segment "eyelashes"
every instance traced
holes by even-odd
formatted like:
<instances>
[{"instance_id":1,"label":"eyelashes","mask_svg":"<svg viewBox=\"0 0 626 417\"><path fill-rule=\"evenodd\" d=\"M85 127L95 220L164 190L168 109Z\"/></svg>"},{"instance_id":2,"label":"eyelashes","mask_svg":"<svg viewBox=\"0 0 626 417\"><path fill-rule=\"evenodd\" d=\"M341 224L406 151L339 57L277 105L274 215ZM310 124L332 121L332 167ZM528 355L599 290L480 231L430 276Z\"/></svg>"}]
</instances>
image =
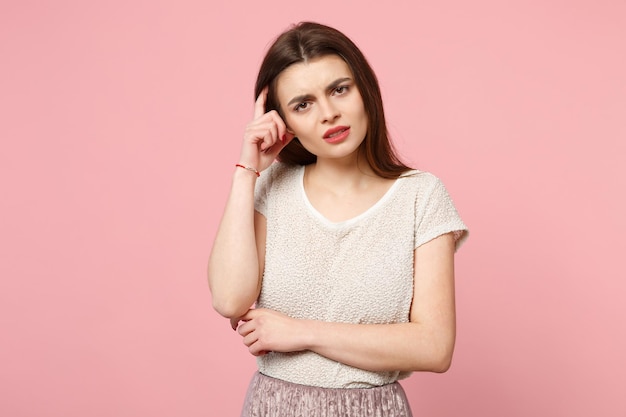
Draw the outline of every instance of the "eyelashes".
<instances>
[{"instance_id":1,"label":"eyelashes","mask_svg":"<svg viewBox=\"0 0 626 417\"><path fill-rule=\"evenodd\" d=\"M293 109L294 111L299 112L303 111L307 109L310 103L311 102L304 102L297 104Z\"/></svg>"},{"instance_id":2,"label":"eyelashes","mask_svg":"<svg viewBox=\"0 0 626 417\"><path fill-rule=\"evenodd\" d=\"M331 95L336 96L341 96L348 93L350 89L349 85L344 84L336 87L331 90ZM293 108L293 112L302 112L308 109L312 104L312 100L309 100L298 103Z\"/></svg>"},{"instance_id":3,"label":"eyelashes","mask_svg":"<svg viewBox=\"0 0 626 417\"><path fill-rule=\"evenodd\" d=\"M340 86L339 86L334 89L334 93L338 94L336 95L340 95L344 94L349 90L349 86L347 85L342 85Z\"/></svg>"}]
</instances>

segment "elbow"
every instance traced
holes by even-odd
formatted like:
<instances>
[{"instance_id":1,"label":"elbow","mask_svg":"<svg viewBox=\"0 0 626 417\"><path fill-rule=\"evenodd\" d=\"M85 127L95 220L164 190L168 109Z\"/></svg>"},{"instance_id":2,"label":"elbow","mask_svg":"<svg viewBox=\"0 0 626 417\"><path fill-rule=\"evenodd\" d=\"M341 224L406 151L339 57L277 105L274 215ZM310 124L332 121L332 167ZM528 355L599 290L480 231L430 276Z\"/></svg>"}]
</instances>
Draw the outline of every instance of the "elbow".
<instances>
[{"instance_id":1,"label":"elbow","mask_svg":"<svg viewBox=\"0 0 626 417\"><path fill-rule=\"evenodd\" d=\"M437 373L441 374L446 372L450 369L452 362L452 355L444 355L434 354L426 360L424 357L416 358L418 362L408 370L412 372L428 372Z\"/></svg>"},{"instance_id":2,"label":"elbow","mask_svg":"<svg viewBox=\"0 0 626 417\"><path fill-rule=\"evenodd\" d=\"M209 263L208 274L208 279L209 289L211 296L211 301L213 309L222 316L229 319L238 318L244 315L252 308L258 297L260 292L260 279L249 273L242 272L226 274L222 271L213 269Z\"/></svg>"},{"instance_id":3,"label":"elbow","mask_svg":"<svg viewBox=\"0 0 626 417\"><path fill-rule=\"evenodd\" d=\"M433 362L431 372L438 373L443 373L447 372L450 368L452 363L452 354L444 356L443 356L434 361Z\"/></svg>"},{"instance_id":4,"label":"elbow","mask_svg":"<svg viewBox=\"0 0 626 417\"><path fill-rule=\"evenodd\" d=\"M454 343L449 341L445 342L441 341L438 343L433 343L430 348L421 352L422 354L414 355L413 362L410 371L441 373L447 372L450 368L452 363L454 348Z\"/></svg>"},{"instance_id":5,"label":"elbow","mask_svg":"<svg viewBox=\"0 0 626 417\"><path fill-rule=\"evenodd\" d=\"M213 309L222 316L229 319L241 317L250 309L256 300L257 294L252 291L233 291L232 289L218 285L211 280L211 275L209 275L209 287L211 295L211 300Z\"/></svg>"},{"instance_id":6,"label":"elbow","mask_svg":"<svg viewBox=\"0 0 626 417\"><path fill-rule=\"evenodd\" d=\"M229 319L236 318L243 316L253 305L250 303L237 302L233 300L222 300L217 298L213 298L212 305L214 310L222 316Z\"/></svg>"},{"instance_id":7,"label":"elbow","mask_svg":"<svg viewBox=\"0 0 626 417\"><path fill-rule=\"evenodd\" d=\"M443 373L447 372L450 368L452 363L454 348L454 343L447 343L441 346L433 352L431 359L430 367L429 371L436 373Z\"/></svg>"},{"instance_id":8,"label":"elbow","mask_svg":"<svg viewBox=\"0 0 626 417\"><path fill-rule=\"evenodd\" d=\"M235 292L220 290L222 291L212 291L212 306L214 310L222 316L229 319L239 318L247 313L253 306L258 295L253 292L247 292L243 293L239 292Z\"/></svg>"}]
</instances>

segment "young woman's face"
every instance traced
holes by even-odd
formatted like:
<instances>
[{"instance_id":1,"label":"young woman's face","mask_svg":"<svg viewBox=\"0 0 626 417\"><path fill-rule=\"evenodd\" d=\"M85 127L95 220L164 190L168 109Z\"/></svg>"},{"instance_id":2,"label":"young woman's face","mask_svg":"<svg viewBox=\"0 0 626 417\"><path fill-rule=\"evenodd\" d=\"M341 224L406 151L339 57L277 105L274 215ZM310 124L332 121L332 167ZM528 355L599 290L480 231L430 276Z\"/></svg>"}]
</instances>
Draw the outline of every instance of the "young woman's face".
<instances>
[{"instance_id":1,"label":"young woman's face","mask_svg":"<svg viewBox=\"0 0 626 417\"><path fill-rule=\"evenodd\" d=\"M320 158L342 158L355 156L366 135L368 122L362 98L349 68L343 59L336 55L329 55L292 65L282 72L277 79L276 95L284 116L286 125L308 151Z\"/></svg>"}]
</instances>

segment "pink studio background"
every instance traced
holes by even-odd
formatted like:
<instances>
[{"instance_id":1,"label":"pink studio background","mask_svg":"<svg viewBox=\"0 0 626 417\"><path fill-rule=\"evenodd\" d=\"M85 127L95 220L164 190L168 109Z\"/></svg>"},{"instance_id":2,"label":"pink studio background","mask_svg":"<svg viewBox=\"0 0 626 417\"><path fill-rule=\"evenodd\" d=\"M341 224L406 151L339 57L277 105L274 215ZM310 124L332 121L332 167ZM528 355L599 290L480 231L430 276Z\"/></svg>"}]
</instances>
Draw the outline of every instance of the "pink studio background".
<instances>
[{"instance_id":1,"label":"pink studio background","mask_svg":"<svg viewBox=\"0 0 626 417\"><path fill-rule=\"evenodd\" d=\"M444 375L415 374L403 383L417 416L626 416L626 351L623 252L626 177L622 169L626 153L626 2L620 1L446 1L377 3L322 1L313 2L119 1L3 1L0 5L0 237L0 415L14 417L236 416L255 363L227 322L212 311L205 275L206 262L237 158L242 131L252 113L253 81L268 43L293 21L314 20L337 26L361 46L380 79L392 135L406 160L442 177L473 234L458 255L458 344L453 368Z\"/></svg>"}]
</instances>

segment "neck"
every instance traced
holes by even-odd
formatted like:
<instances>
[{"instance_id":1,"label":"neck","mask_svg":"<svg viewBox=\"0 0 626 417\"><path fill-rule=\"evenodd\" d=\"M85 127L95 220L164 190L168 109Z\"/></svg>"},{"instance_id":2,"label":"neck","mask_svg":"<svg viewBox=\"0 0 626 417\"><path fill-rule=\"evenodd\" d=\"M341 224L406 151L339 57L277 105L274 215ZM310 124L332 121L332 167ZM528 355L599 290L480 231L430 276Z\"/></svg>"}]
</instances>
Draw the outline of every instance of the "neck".
<instances>
[{"instance_id":1,"label":"neck","mask_svg":"<svg viewBox=\"0 0 626 417\"><path fill-rule=\"evenodd\" d=\"M318 159L316 163L309 165L305 171L306 181L315 183L323 186L340 194L352 189L359 188L366 186L373 181L380 179L372 170L363 154L347 159Z\"/></svg>"}]
</instances>

